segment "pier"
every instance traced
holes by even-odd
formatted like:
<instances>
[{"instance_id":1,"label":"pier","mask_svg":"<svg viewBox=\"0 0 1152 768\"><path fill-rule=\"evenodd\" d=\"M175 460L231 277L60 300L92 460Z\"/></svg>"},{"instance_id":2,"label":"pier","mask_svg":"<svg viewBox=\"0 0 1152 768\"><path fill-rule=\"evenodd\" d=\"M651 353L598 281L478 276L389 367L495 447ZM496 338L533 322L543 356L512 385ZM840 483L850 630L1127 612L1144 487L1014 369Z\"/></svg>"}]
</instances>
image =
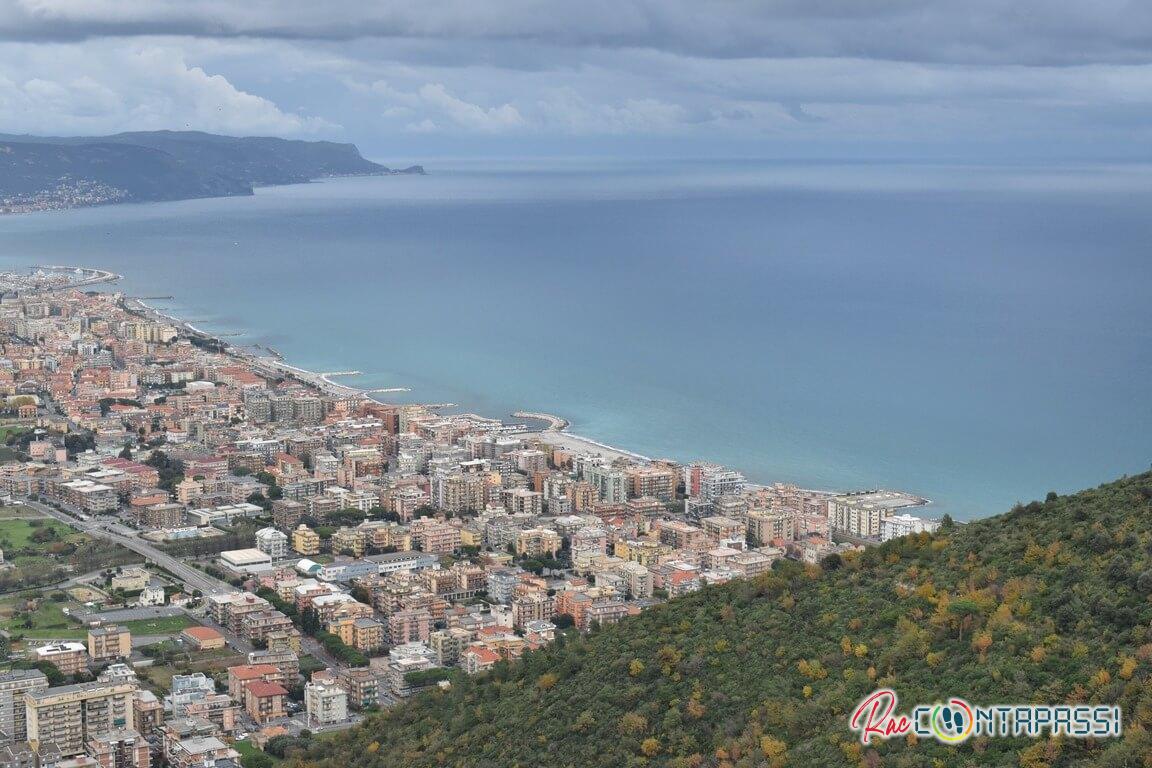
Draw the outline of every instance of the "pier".
<instances>
[{"instance_id":1,"label":"pier","mask_svg":"<svg viewBox=\"0 0 1152 768\"><path fill-rule=\"evenodd\" d=\"M563 431L570 426L570 422L567 420L552 414L537 412L517 411L510 415L516 418L542 421L547 423L546 431Z\"/></svg>"}]
</instances>

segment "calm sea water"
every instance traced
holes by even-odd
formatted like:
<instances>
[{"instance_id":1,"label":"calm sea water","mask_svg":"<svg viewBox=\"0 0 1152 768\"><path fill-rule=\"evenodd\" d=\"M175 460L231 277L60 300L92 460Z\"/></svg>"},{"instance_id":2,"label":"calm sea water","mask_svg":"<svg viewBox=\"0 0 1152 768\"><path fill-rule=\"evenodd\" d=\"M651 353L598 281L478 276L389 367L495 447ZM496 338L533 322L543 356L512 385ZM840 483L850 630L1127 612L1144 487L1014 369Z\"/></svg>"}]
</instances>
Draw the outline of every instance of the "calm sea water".
<instances>
[{"instance_id":1,"label":"calm sea water","mask_svg":"<svg viewBox=\"0 0 1152 768\"><path fill-rule=\"evenodd\" d=\"M126 274L126 289L137 295L173 295L157 305L246 342L272 345L291 362L322 370L361 369L360 386L411 386L410 400L453 402L496 417L521 409L549 411L571 418L576 432L654 456L712 459L739 467L757 481L790 481L821 488L895 487L923 494L959 518L990 514L1053 490L1071 490L1144 469L1152 457L1152 257L1151 183L1144 168L1003 169L985 167L567 163L533 167L429 162L433 176L342 180L261 190L255 197L125 206L0 218L0 265L55 263L100 266Z\"/></svg>"}]
</instances>

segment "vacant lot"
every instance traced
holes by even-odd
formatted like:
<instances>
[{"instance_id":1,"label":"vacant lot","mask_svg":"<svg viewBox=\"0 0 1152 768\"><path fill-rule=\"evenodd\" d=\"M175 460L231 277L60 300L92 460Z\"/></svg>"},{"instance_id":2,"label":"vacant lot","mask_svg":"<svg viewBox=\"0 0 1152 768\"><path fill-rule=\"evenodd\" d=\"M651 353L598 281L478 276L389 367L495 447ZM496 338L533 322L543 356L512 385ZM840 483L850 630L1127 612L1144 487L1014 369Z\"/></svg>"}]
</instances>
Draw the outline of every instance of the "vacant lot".
<instances>
[{"instance_id":1,"label":"vacant lot","mask_svg":"<svg viewBox=\"0 0 1152 768\"><path fill-rule=\"evenodd\" d=\"M12 506L0 506L0 520L16 518L43 518L44 516L35 510L21 505L16 505Z\"/></svg>"},{"instance_id":2,"label":"vacant lot","mask_svg":"<svg viewBox=\"0 0 1152 768\"><path fill-rule=\"evenodd\" d=\"M58 583L70 576L141 561L140 556L117 544L92 538L53 518L28 516L34 512L26 507L1 507L0 512L0 547L8 564L16 565L15 569L0 570L0 593L13 592Z\"/></svg>"},{"instance_id":3,"label":"vacant lot","mask_svg":"<svg viewBox=\"0 0 1152 768\"><path fill-rule=\"evenodd\" d=\"M190 617L182 615L132 620L117 623L121 626L125 626L133 635L147 636L166 635L175 635L185 628L198 625Z\"/></svg>"},{"instance_id":4,"label":"vacant lot","mask_svg":"<svg viewBox=\"0 0 1152 768\"><path fill-rule=\"evenodd\" d=\"M6 559L14 561L23 556L33 557L48 554L53 545L59 542L77 544L87 540L87 536L52 518L42 518L20 519L11 516L6 519L0 516L0 548L4 548ZM32 511L22 507L4 507L3 510L12 510L13 515L20 509L27 515Z\"/></svg>"},{"instance_id":5,"label":"vacant lot","mask_svg":"<svg viewBox=\"0 0 1152 768\"><path fill-rule=\"evenodd\" d=\"M177 674L186 674L201 672L211 677L229 667L247 663L246 657L227 649L205 652L174 652L162 662L149 667L138 668L138 673L144 683L154 691L166 693L170 691L172 677Z\"/></svg>"},{"instance_id":6,"label":"vacant lot","mask_svg":"<svg viewBox=\"0 0 1152 768\"><path fill-rule=\"evenodd\" d=\"M45 598L39 600L38 606L33 610L28 610L26 598L14 597L0 601L0 627L14 635L22 635L27 638L36 639L58 639L65 640L86 638L86 632L78 623L65 614L64 609L70 604ZM71 608L75 609L75 604L71 604Z\"/></svg>"}]
</instances>

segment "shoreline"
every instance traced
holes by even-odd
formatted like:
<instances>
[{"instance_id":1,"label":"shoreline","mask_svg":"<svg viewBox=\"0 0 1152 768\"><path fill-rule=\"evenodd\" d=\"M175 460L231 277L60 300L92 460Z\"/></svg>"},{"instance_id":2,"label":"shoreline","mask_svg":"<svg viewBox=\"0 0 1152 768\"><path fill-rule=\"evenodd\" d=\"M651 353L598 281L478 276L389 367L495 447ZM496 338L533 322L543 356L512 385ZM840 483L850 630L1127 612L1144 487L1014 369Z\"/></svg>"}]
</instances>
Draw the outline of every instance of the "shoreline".
<instances>
[{"instance_id":1,"label":"shoreline","mask_svg":"<svg viewBox=\"0 0 1152 768\"><path fill-rule=\"evenodd\" d=\"M360 375L361 371L318 372L286 362L278 351L266 348L274 356L262 356L239 347L174 315L162 311L137 298L124 296L121 301L127 311L147 317L158 318L206 341L218 345L223 353L251 366L257 373L272 377L287 376L321 393L337 397L353 397L384 404L390 404L371 395L394 392L410 392L411 388L399 387L376 389L365 389L332 381L330 377ZM544 428L532 429L523 424L509 424L506 418L494 418L472 413L458 414L463 417L503 424L508 435L531 436L570 450L585 451L615 459L619 458L651 464L654 458L641 453L607 443L570 431L572 421L552 413L518 410L507 416L543 422ZM862 493L884 490L879 488L848 490L803 489L808 491L831 495ZM928 497L900 491L909 496L921 499L923 503L906 508L923 511L934 503ZM454 403L415 403L431 411L461 406ZM770 485L746 481L748 488L766 488Z\"/></svg>"}]
</instances>

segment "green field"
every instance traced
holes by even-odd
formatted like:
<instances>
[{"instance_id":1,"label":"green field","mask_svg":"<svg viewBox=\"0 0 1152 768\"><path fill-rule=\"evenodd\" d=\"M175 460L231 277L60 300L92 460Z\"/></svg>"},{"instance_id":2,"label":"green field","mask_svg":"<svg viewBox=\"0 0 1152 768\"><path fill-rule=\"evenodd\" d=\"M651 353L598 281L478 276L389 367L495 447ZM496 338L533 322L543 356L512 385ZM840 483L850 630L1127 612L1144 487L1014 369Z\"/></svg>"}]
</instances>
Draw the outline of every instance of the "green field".
<instances>
[{"instance_id":1,"label":"green field","mask_svg":"<svg viewBox=\"0 0 1152 768\"><path fill-rule=\"evenodd\" d=\"M126 627L133 635L147 636L154 635L173 635L188 627L198 625L195 621L184 615L178 615L169 617L160 617L119 622L118 625Z\"/></svg>"},{"instance_id":2,"label":"green field","mask_svg":"<svg viewBox=\"0 0 1152 768\"><path fill-rule=\"evenodd\" d=\"M5 444L10 435L19 435L29 431L29 427L25 425L13 424L0 426L0 444Z\"/></svg>"},{"instance_id":3,"label":"green field","mask_svg":"<svg viewBox=\"0 0 1152 768\"><path fill-rule=\"evenodd\" d=\"M4 549L7 556L9 551L28 548L45 549L52 542L37 542L32 539L33 534L40 530L48 529L54 531L61 540L77 543L88 538L61 522L51 518L40 518L36 520L24 519L14 519L9 516L9 520L0 518L0 548ZM5 506L4 510L20 509Z\"/></svg>"},{"instance_id":4,"label":"green field","mask_svg":"<svg viewBox=\"0 0 1152 768\"><path fill-rule=\"evenodd\" d=\"M62 612L67 603L58 603L49 599L42 599L38 607L34 612L27 614L22 610L22 598L10 598L0 602L0 628L23 637L41 639L48 638L65 640L86 638L86 631Z\"/></svg>"}]
</instances>

